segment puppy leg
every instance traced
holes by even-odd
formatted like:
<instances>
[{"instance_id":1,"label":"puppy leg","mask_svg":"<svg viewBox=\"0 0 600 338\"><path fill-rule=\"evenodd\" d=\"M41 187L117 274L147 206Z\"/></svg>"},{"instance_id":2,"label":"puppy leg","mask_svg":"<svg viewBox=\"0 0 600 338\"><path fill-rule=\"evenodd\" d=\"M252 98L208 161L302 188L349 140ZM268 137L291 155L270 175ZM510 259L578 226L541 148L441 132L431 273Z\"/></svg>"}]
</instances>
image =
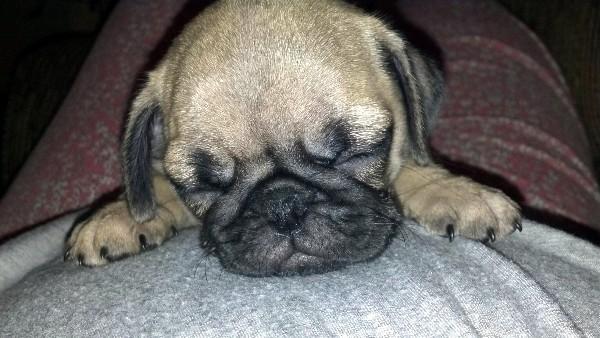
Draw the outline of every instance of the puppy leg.
<instances>
[{"instance_id":1,"label":"puppy leg","mask_svg":"<svg viewBox=\"0 0 600 338\"><path fill-rule=\"evenodd\" d=\"M100 209L86 221L79 224L74 228L66 244L65 260L74 258L80 264L88 266L99 266L140 252L155 247L177 233L179 229L197 225L198 221L185 207L168 181L160 173L153 176L154 191L157 199L156 217L144 223L138 223L131 217L125 200L121 199L108 204Z\"/></svg>"},{"instance_id":2,"label":"puppy leg","mask_svg":"<svg viewBox=\"0 0 600 338\"><path fill-rule=\"evenodd\" d=\"M394 184L398 200L405 215L414 219L421 224L431 233L446 236L452 241L455 235L487 241L503 237L512 233L516 229L521 230L520 213L518 205L500 191L477 183L465 177L453 175L441 167L429 166L405 165L401 170Z\"/></svg>"}]
</instances>

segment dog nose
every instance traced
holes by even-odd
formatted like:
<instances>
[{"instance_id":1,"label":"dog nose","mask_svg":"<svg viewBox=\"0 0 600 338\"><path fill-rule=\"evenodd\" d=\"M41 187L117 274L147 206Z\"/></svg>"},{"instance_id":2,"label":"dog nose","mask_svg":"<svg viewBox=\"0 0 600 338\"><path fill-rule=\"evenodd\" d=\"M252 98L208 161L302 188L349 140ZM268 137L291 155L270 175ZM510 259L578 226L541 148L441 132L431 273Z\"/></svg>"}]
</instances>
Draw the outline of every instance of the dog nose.
<instances>
[{"instance_id":1,"label":"dog nose","mask_svg":"<svg viewBox=\"0 0 600 338\"><path fill-rule=\"evenodd\" d=\"M307 193L292 185L286 185L270 189L266 189L263 191L260 205L269 224L280 234L289 235L301 227L301 221L307 209Z\"/></svg>"}]
</instances>

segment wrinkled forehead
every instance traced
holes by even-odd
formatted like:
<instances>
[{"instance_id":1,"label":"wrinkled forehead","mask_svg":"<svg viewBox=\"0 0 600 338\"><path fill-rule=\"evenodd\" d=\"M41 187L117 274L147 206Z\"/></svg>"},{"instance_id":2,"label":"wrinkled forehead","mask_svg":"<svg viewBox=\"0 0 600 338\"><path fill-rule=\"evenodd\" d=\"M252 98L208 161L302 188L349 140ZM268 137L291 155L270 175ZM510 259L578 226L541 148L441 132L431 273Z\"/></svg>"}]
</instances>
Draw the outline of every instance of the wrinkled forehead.
<instances>
[{"instance_id":1,"label":"wrinkled forehead","mask_svg":"<svg viewBox=\"0 0 600 338\"><path fill-rule=\"evenodd\" d=\"M237 157L252 156L263 151L268 147L291 147L298 143L312 142L326 136L332 125L340 125L349 138L358 143L367 143L372 139L377 139L390 125L392 118L382 102L378 102L376 94L370 91L374 88L355 76L352 80L348 75L332 66L304 58L301 63L250 65L229 65L206 72L202 78L195 79L175 93L175 99L167 122L171 140L176 143L206 151L212 151L218 148Z\"/></svg>"}]
</instances>

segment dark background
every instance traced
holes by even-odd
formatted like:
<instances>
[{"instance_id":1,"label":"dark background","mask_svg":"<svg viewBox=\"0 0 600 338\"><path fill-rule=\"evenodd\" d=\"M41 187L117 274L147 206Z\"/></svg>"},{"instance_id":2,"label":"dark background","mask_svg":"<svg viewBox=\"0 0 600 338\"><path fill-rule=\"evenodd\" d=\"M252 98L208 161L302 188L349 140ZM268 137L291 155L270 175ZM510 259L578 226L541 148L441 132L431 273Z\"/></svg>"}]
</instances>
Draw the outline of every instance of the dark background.
<instances>
[{"instance_id":1,"label":"dark background","mask_svg":"<svg viewBox=\"0 0 600 338\"><path fill-rule=\"evenodd\" d=\"M117 1L109 0L0 0L0 196L2 195L51 120L67 93L106 18ZM559 0L537 1L515 0L496 0L537 33L557 60L571 89L578 110L586 128L594 156L596 176L600 177L600 83L600 0Z\"/></svg>"}]
</instances>

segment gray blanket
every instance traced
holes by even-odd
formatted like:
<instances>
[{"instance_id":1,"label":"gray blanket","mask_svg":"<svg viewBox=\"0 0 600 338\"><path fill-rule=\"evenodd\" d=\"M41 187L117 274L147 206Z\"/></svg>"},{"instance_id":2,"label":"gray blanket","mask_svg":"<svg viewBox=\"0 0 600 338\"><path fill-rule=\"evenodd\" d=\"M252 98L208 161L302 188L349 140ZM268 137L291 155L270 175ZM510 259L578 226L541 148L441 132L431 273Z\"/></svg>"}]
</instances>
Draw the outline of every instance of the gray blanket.
<instances>
[{"instance_id":1,"label":"gray blanket","mask_svg":"<svg viewBox=\"0 0 600 338\"><path fill-rule=\"evenodd\" d=\"M224 272L215 258L205 256L199 247L197 231L186 231L155 250L101 268L91 269L79 267L56 260L37 268L17 284L0 294L0 337L78 336L292 336L562 336L600 336L600 250L595 246L544 226L527 222L523 232L490 246L459 238L450 244L446 239L428 236L418 226L408 225L382 256L374 261L325 274L302 277L249 278Z\"/></svg>"}]
</instances>

